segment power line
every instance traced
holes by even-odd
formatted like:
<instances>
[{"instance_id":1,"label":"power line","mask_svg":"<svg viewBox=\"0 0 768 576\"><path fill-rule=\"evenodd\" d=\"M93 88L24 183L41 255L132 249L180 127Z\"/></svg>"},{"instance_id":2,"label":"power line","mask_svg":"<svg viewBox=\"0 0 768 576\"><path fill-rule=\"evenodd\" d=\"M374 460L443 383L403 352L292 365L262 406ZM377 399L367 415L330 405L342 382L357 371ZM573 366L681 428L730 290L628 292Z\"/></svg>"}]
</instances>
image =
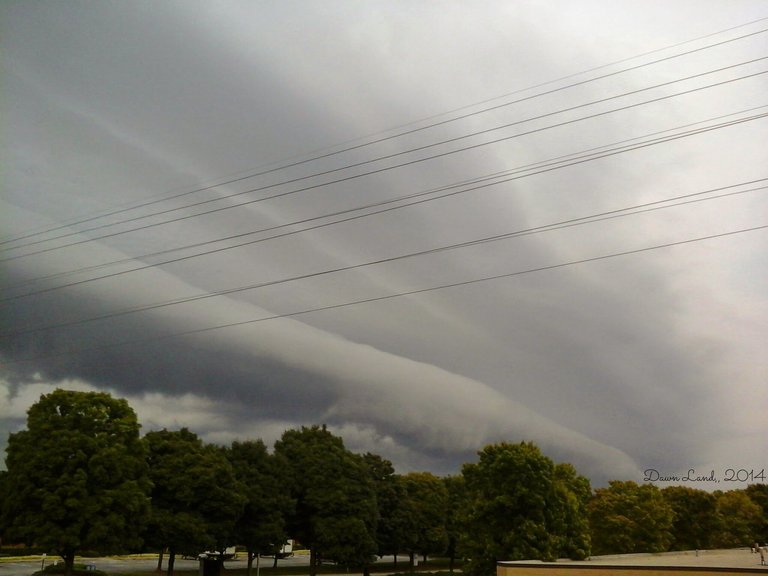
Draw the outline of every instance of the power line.
<instances>
[{"instance_id":1,"label":"power line","mask_svg":"<svg viewBox=\"0 0 768 576\"><path fill-rule=\"evenodd\" d=\"M223 296L344 272L438 253L545 232L563 229L641 213L741 194L766 189L768 185L706 198L701 196L742 186L746 183L740 183L678 196L562 221L515 231L492 235L472 240L375 260L277 280L242 286L130 308L84 319L38 327L10 333L0 334L1 338L10 338L38 332L84 324L151 310ZM768 180L764 178L750 183ZM682 201L675 204L669 204L676 201Z\"/></svg>"},{"instance_id":2,"label":"power line","mask_svg":"<svg viewBox=\"0 0 768 576\"><path fill-rule=\"evenodd\" d=\"M7 365L33 362L65 356L78 352L88 352L108 350L127 346L161 341L195 335L213 331L227 329L273 320L295 317L308 314L339 309L352 306L377 302L408 296L418 295L436 291L461 287L487 282L580 265L662 249L768 229L768 224L694 238L592 257L494 275L392 294L356 300L333 305L321 306L288 313L279 314L253 319L162 335L157 337L123 341L109 345L81 348L59 353L14 360L3 362Z\"/></svg>"},{"instance_id":3,"label":"power line","mask_svg":"<svg viewBox=\"0 0 768 576\"><path fill-rule=\"evenodd\" d=\"M629 151L635 150L726 127L732 126L757 119L768 117L768 112L758 115L702 128L644 142L631 146L623 146L596 154L589 154L573 159L567 163L553 162L549 165L545 164L538 170L513 176L500 180L478 184L472 187L463 189L459 186L452 185L444 189L453 190L437 196L418 199L408 203L393 207L381 208L375 211L309 227L295 231L291 231L242 243L237 245L213 249L206 252L180 257L131 269L33 291L0 299L0 303L7 302L54 291L60 289L118 276L166 264L178 262L243 246L280 238L337 224L384 213L472 191L478 190L519 179L548 172ZM436 193L435 190L413 195L414 198ZM402 198L379 203L381 205L402 201ZM522 169L510 171L511 175L526 171ZM765 179L760 179L740 184L744 185L758 182Z\"/></svg>"},{"instance_id":4,"label":"power line","mask_svg":"<svg viewBox=\"0 0 768 576\"><path fill-rule=\"evenodd\" d=\"M561 87L513 101L501 104L446 120L360 144L270 169L169 196L83 219L37 232L0 241L0 245L39 235L148 206L230 184L319 160L411 134L490 111L606 78L723 45L767 32L768 28L758 31L645 63L621 70ZM662 48L649 51L638 55L613 62L516 91L501 96L424 119L422 121L434 118L534 89L648 55L747 26L768 19L767 17L754 20L743 24Z\"/></svg>"},{"instance_id":5,"label":"power line","mask_svg":"<svg viewBox=\"0 0 768 576\"><path fill-rule=\"evenodd\" d=\"M621 111L720 86L766 74L768 70L758 72L663 96L539 128L456 149L345 177L330 181L272 195L228 206L217 208L156 223L149 224L131 229L112 233L1 259L0 263L49 252L93 241L117 236L235 208L347 181L431 160L528 135ZM500 127L448 140L438 144L442 144L491 131L508 127L613 99L707 74L721 71L717 70L614 96L558 111L519 121ZM268 185L214 200L215 201L262 190L308 178L304 177L276 184ZM38 241L12 248L17 249L77 234L73 233L51 239ZM404 152L382 157L375 161L434 146L433 144ZM318 174L321 175L372 162L371 160ZM178 210L177 208L150 215L154 216ZM138 218L116 223L120 224L148 217L144 216ZM96 230L94 228L79 233ZM742 63L727 68L746 64ZM198 204L204 204L211 201L206 201Z\"/></svg>"},{"instance_id":6,"label":"power line","mask_svg":"<svg viewBox=\"0 0 768 576\"><path fill-rule=\"evenodd\" d=\"M113 227L120 224L124 224L220 201L289 184L293 184L322 176L324 176L421 151L530 122L628 96L701 77L757 62L768 58L767 56L693 75L581 104L468 134L409 149L327 170L266 185L216 198L199 201L181 207L171 208L111 223L104 224L76 232L71 232L50 238L31 242L2 250L14 250L39 244L75 235ZM156 225L177 221L179 219L172 219ZM338 182L338 181L319 185L324 186ZM222 208L229 209L242 204ZM203 212L192 216L209 213ZM364 173L355 177L368 175ZM120 232L125 233L133 230Z\"/></svg>"},{"instance_id":7,"label":"power line","mask_svg":"<svg viewBox=\"0 0 768 576\"><path fill-rule=\"evenodd\" d=\"M60 272L26 280L12 285L0 286L2 290L19 288L35 283L113 267L119 265L164 255L168 255L223 242L321 220L394 204L410 199L428 196L444 191L489 181L532 169L538 166L548 166L570 159L584 159L583 155L615 146L705 123L754 111L767 106L763 105L639 136L535 162L433 189L403 195L393 198L277 225L196 243L185 245L67 271ZM293 231L288 233L245 241L240 243L137 267L103 276L93 277L82 282L88 282L158 266L238 248L273 239L350 221L351 217ZM379 214L384 211L375 211L359 215L355 218L362 218ZM444 195L431 197L429 201L441 199ZM52 288L57 289L73 285L63 284ZM491 185L501 184L510 180L499 180ZM396 209L407 207L413 204L404 204ZM472 191L478 188L471 188L460 193ZM721 125L709 128L724 127Z\"/></svg>"}]
</instances>

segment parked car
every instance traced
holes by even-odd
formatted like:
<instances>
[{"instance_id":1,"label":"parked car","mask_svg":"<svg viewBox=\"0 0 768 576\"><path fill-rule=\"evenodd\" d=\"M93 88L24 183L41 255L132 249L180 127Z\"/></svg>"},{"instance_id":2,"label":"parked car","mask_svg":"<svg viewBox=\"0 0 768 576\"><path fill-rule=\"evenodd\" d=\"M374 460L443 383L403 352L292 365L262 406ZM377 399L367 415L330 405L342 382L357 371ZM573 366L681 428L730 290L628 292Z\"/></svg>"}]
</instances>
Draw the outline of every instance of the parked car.
<instances>
[{"instance_id":1,"label":"parked car","mask_svg":"<svg viewBox=\"0 0 768 576\"><path fill-rule=\"evenodd\" d=\"M201 560L208 559L219 559L220 557L224 560L233 560L237 558L236 547L232 546L225 549L223 553L219 551L206 551L198 555L197 558Z\"/></svg>"}]
</instances>

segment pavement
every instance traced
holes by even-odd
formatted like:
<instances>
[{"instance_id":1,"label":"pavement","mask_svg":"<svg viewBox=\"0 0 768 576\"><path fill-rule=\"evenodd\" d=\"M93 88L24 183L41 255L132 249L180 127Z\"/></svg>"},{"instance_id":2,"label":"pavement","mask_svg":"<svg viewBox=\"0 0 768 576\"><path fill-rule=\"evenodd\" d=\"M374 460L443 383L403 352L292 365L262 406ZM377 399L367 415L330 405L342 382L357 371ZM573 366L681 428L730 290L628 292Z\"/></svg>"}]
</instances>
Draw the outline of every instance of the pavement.
<instances>
[{"instance_id":1,"label":"pavement","mask_svg":"<svg viewBox=\"0 0 768 576\"><path fill-rule=\"evenodd\" d=\"M81 564L93 564L96 569L111 573L151 572L156 570L158 554L137 554L133 555L92 558L85 558L77 557L75 562ZM40 570L43 564L43 556L29 556L23 557L0 558L0 576L29 576L36 571ZM290 557L279 560L278 566L307 566L309 562L309 554L297 553ZM189 560L179 557L175 558L175 569L181 571L195 571L199 566L198 561L193 559ZM235 569L246 568L247 564L246 553L241 553L236 560L229 560L224 563L226 568ZM260 567L271 567L273 563L273 558L260 558ZM45 559L46 566L56 561L62 561L56 556L48 555ZM381 559L383 561L392 561L392 556ZM163 563L163 568L167 567L167 555ZM407 561L401 556L404 567ZM255 575L256 565L254 560L253 570Z\"/></svg>"},{"instance_id":2,"label":"pavement","mask_svg":"<svg viewBox=\"0 0 768 576\"><path fill-rule=\"evenodd\" d=\"M671 552L652 554L633 554L594 556L588 560L579 562L563 560L562 562L584 565L625 565L648 566L720 567L725 568L764 568L768 574L768 565L762 567L759 554L751 552L751 548L739 548L741 549L710 550ZM768 563L768 550L765 554Z\"/></svg>"}]
</instances>

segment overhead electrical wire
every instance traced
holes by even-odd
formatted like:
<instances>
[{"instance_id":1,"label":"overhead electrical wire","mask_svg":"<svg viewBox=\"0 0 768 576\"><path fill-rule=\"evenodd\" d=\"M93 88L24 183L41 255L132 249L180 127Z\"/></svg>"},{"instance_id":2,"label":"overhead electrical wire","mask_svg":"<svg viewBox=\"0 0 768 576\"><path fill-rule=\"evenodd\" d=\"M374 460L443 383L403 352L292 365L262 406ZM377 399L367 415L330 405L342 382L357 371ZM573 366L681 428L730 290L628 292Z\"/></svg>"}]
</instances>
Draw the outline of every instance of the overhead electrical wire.
<instances>
[{"instance_id":1,"label":"overhead electrical wire","mask_svg":"<svg viewBox=\"0 0 768 576\"><path fill-rule=\"evenodd\" d=\"M143 203L131 205L122 209L97 215L23 236L0 240L0 245L33 236L42 234L147 206L222 186L340 154L399 137L493 110L519 102L513 101L458 117L450 119L386 137L309 158L288 164L284 164L275 168L219 182L218 183ZM422 119L390 130L395 130L440 117L524 92L556 83L639 58L751 25L768 19L764 17L736 26L622 59L511 92L503 95ZM637 69L751 37L768 31L764 29L730 39L632 67L528 97L527 100ZM374 137L387 131L369 136Z\"/></svg>"},{"instance_id":2,"label":"overhead electrical wire","mask_svg":"<svg viewBox=\"0 0 768 576\"><path fill-rule=\"evenodd\" d=\"M334 305L315 308L230 324L204 328L162 336L157 339L179 337L204 332L274 319L283 318L371 302L466 285L552 269L638 253L657 249L765 229L768 224L755 227L638 249L510 273L470 280L407 292L360 300ZM465 247L498 240L503 238L490 237L467 242L394 257L387 259L276 281L261 285L229 289L218 293L213 293L125 311L115 312L105 316L81 320L63 325L42 327L26 331L0 335L4 337L15 336L99 320L192 301L306 278L349 270L456 248ZM598 219L593 215L593 221L568 224L554 224L543 227L540 231L546 231L588 223L618 216L605 216ZM706 200L763 189L765 185L757 188L720 195L712 198L693 200L689 202ZM534 233L534 231L520 231L501 235L505 238ZM5 364L12 364L57 356L46 356L12 361ZM109 346L105 348L141 343L140 341L130 341ZM668 199L652 203L668 202L673 199ZM723 188L745 185L741 183ZM750 119L766 116L762 114ZM715 190L710 190L699 194L709 193ZM743 122L748 120L742 119L737 122Z\"/></svg>"},{"instance_id":3,"label":"overhead electrical wire","mask_svg":"<svg viewBox=\"0 0 768 576\"><path fill-rule=\"evenodd\" d=\"M716 239L768 229L768 224L761 225L714 234L601 255L494 275L391 294L355 300L337 304L322 306L286 313L184 331L148 338L129 340L112 344L66 350L58 353L5 361L2 365L13 365L51 359L70 355L76 352L92 352L173 339L214 331L255 324L261 322L294 317L319 312L339 309L352 306L384 301L402 297L418 295L436 291L461 287L487 282L580 265L652 251Z\"/></svg>"},{"instance_id":4,"label":"overhead electrical wire","mask_svg":"<svg viewBox=\"0 0 768 576\"><path fill-rule=\"evenodd\" d=\"M509 102L492 108L480 110L473 113L422 127L358 145L287 164L269 170L227 180L203 187L139 204L132 204L122 209L97 215L26 235L0 240L0 245L36 235L44 234L52 231L139 208L233 183L285 169L346 152L434 127L515 103ZM521 89L493 98L425 118L390 130L396 130L473 107L545 86L649 55L748 26L768 19L764 17L736 26L622 59ZM674 55L578 83L561 87L552 91L532 96L536 97L633 70L747 38L768 31L764 29L748 34ZM384 131L364 138L374 137L388 131Z\"/></svg>"},{"instance_id":5,"label":"overhead electrical wire","mask_svg":"<svg viewBox=\"0 0 768 576\"><path fill-rule=\"evenodd\" d=\"M758 72L639 102L561 122L547 126L448 151L345 177L227 206L208 210L130 229L103 235L0 259L0 263L45 253L85 243L130 233L244 206L309 190L349 181L363 177L431 160L528 135L621 111L720 86L766 74L768 70ZM469 137L539 119L659 87L755 62L768 58L767 56L719 69L601 99L580 105L510 123L502 126L447 140L438 144L449 143ZM264 186L220 198L199 203L185 208L242 195L317 176L313 175ZM353 167L432 147L437 144L430 144L425 146L332 170L317 174L322 175ZM17 249L99 229L99 227L57 237L7 249ZM141 219L179 210L174 208L147 216L142 216L135 219ZM130 219L115 224L121 224L135 220Z\"/></svg>"},{"instance_id":6,"label":"overhead electrical wire","mask_svg":"<svg viewBox=\"0 0 768 576\"><path fill-rule=\"evenodd\" d=\"M467 188L467 184L453 185L438 189L437 192L448 190L445 194L424 198L422 197L436 192L431 191L414 194L411 198L420 198L394 207L380 208L375 211L351 216L338 220L250 241L231 246L217 248L204 252L175 258L104 275L0 298L0 303L3 303L50 292L64 288L76 286L164 265L222 252L228 250L326 227L388 212L493 186L527 177L544 173L621 153L667 142L754 120L768 117L768 112L748 117L651 140L628 146L621 147L570 159L566 161L547 163L536 163L540 168L519 175L526 170L512 170L503 174L505 178L498 180L499 176L493 176L497 181L483 182L492 178L480 178L478 184ZM403 197L377 203L378 207L402 201ZM742 184L750 184L763 180L759 179ZM282 225L274 228L282 228L288 225Z\"/></svg>"},{"instance_id":7,"label":"overhead electrical wire","mask_svg":"<svg viewBox=\"0 0 768 576\"><path fill-rule=\"evenodd\" d=\"M402 195L392 198L285 223L255 230L138 255L122 259L78 268L29 279L15 284L0 286L0 290L16 289L42 282L110 268L126 264L181 252L234 240L339 216L360 212L403 202L410 199L426 197L432 195L427 201L436 200L452 195L436 195L441 192L481 183L531 170L536 167L548 166L563 162L569 159L586 159L584 155L601 151L605 152L611 147L628 143L721 119L735 116L767 107L767 104L647 134L539 161L428 190ZM382 209L354 216L288 232L283 234L249 240L205 251L142 265L126 270L86 279L79 283L93 281L133 272L234 249L270 240L338 224L391 211ZM64 288L76 284L68 283L49 288L54 289ZM404 208L418 203L402 204L393 209ZM508 178L490 184L495 185L510 181ZM480 188L471 188L458 193L473 191Z\"/></svg>"},{"instance_id":8,"label":"overhead electrical wire","mask_svg":"<svg viewBox=\"0 0 768 576\"><path fill-rule=\"evenodd\" d=\"M160 211L7 248L9 245L224 186L316 162L462 120L487 112L767 32L763 30L519 99L192 190L0 241L0 250L16 250L327 175L452 143L586 106L763 60L765 57L535 117L337 168L166 210ZM592 152L593 148L428 190L252 232L141 255L139 258L151 258L233 239L245 235L259 234L324 219L345 216L341 219L2 299L0 303L195 258L392 211L641 148L765 118L765 113L630 145L616 146L627 141L601 146L594 150L617 146L609 150ZM115 311L87 318L35 327L0 334L0 338L17 338L46 331L64 329L89 323L528 235L574 227L688 204L707 201L768 189L768 184L742 190L733 189L768 181L768 177L576 218L390 257L246 286L233 287L218 291ZM222 330L452 289L669 248L768 229L768 224L433 286L155 336L138 338L106 345L79 347L75 345L61 352L16 359L1 363L11 365L60 358L74 353L87 353L189 337L218 330ZM565 125L767 73L768 70L649 101L324 183L0 260L1 263L206 215L407 166ZM29 280L2 290L36 282L82 273L134 260L134 258L90 266ZM514 92L515 94L557 82L577 75L572 75ZM446 113L450 114L492 101L488 100ZM594 68L584 73L636 58L622 60ZM731 30L767 19L765 17L730 29ZM721 31L673 46L673 47L726 31ZM637 57L670 48L657 49ZM356 211L373 210L360 215ZM441 116L432 116L420 122Z\"/></svg>"},{"instance_id":9,"label":"overhead electrical wire","mask_svg":"<svg viewBox=\"0 0 768 576\"><path fill-rule=\"evenodd\" d=\"M140 203L130 207L83 219L37 232L0 241L0 246L21 240L133 210L242 181L344 153L425 130L487 112L603 79L716 47L767 32L768 28L758 31L645 63L543 92L432 124L318 156L284 165L271 169L232 179L148 202ZM768 18L762 18L749 23L678 44L680 45L745 26ZM513 92L500 98L529 90L555 82L560 80L555 80ZM110 226L156 215L154 213L97 227ZM311 175L301 178L272 185L275 186L317 176ZM662 50L658 49L638 56L619 61L619 63ZM230 195L208 200L202 203L222 200L234 196ZM612 65L613 63L588 70L585 73ZM196 203L184 207L174 208L174 211L200 204ZM578 73L562 78L566 79L584 73ZM48 241L68 236L67 235L44 240ZM344 166L331 172L348 168ZM318 175L328 174L323 172ZM253 190L242 193L257 191Z\"/></svg>"},{"instance_id":10,"label":"overhead electrical wire","mask_svg":"<svg viewBox=\"0 0 768 576\"><path fill-rule=\"evenodd\" d=\"M514 231L479 238L471 240L336 268L304 274L287 278L242 286L133 307L88 318L37 327L6 333L0 333L0 338L13 338L32 333L73 326L161 308L254 290L317 277L330 275L393 262L499 241L599 222L610 219L629 216L647 212L762 190L768 188L768 184L762 186L701 198L701 196L760 182L767 182L768 178L739 183L640 204Z\"/></svg>"}]
</instances>

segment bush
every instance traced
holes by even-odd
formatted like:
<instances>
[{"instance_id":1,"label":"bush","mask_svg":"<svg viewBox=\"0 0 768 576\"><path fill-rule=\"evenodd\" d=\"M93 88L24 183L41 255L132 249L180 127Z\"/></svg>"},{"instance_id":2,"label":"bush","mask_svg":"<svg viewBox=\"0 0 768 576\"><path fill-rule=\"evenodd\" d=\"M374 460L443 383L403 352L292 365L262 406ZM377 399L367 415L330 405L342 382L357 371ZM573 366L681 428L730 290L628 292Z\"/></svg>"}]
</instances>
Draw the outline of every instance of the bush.
<instances>
[{"instance_id":1,"label":"bush","mask_svg":"<svg viewBox=\"0 0 768 576\"><path fill-rule=\"evenodd\" d=\"M439 571L421 571L417 568L419 576L456 576L461 572ZM390 574L389 576L413 576L414 572L403 572L401 573Z\"/></svg>"},{"instance_id":2,"label":"bush","mask_svg":"<svg viewBox=\"0 0 768 576\"><path fill-rule=\"evenodd\" d=\"M0 557L12 557L23 556L40 555L48 552L48 550L40 547L27 546L23 545L4 545L0 550Z\"/></svg>"},{"instance_id":3,"label":"bush","mask_svg":"<svg viewBox=\"0 0 768 576\"><path fill-rule=\"evenodd\" d=\"M106 572L99 570L88 570L86 564L76 563L73 567L72 576L108 576ZM47 566L41 571L36 572L31 576L47 576L61 574L65 574L65 565L62 561L55 564L51 564Z\"/></svg>"}]
</instances>

